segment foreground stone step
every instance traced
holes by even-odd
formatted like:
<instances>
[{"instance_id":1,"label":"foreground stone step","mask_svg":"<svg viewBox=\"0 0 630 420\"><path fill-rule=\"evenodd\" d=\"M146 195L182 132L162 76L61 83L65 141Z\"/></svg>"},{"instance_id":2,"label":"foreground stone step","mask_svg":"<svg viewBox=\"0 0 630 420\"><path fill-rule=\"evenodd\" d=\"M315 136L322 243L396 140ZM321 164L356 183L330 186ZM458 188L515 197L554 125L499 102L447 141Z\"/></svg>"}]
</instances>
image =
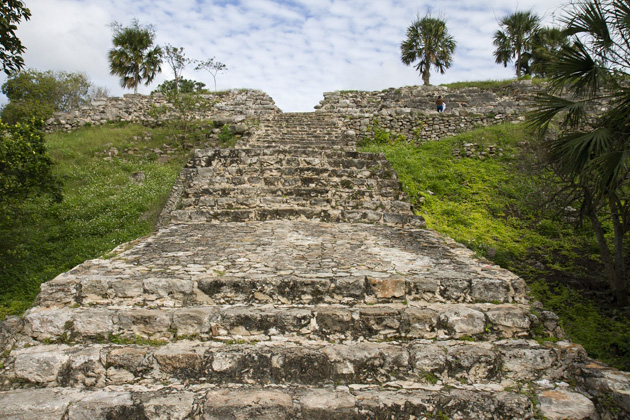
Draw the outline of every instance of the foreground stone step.
<instances>
[{"instance_id":1,"label":"foreground stone step","mask_svg":"<svg viewBox=\"0 0 630 420\"><path fill-rule=\"evenodd\" d=\"M299 197L284 194L279 196L261 195L256 194L228 197L209 197L195 194L196 196L181 199L180 206L183 210L198 211L238 210L253 209L271 212L282 209L310 209L318 212L339 210L348 211L375 211L381 213L392 213L413 214L409 202L392 200L358 200L341 197Z\"/></svg>"},{"instance_id":2,"label":"foreground stone step","mask_svg":"<svg viewBox=\"0 0 630 420\"><path fill-rule=\"evenodd\" d=\"M146 305L171 301L173 305L251 303L260 302L284 304L309 304L322 303L351 305L385 302L452 302L527 303L526 286L522 279L503 269L475 259L471 251L427 230L360 224L331 224L309 221L274 220L265 222L173 225L135 243L121 246L115 258L90 260L42 285L39 301L40 306L73 306L85 301L122 303L127 300Z\"/></svg>"},{"instance_id":3,"label":"foreground stone step","mask_svg":"<svg viewBox=\"0 0 630 420\"><path fill-rule=\"evenodd\" d=\"M134 339L174 340L191 337L203 341L221 338L252 339L268 341L284 337L300 337L328 341L367 340L397 340L432 339L436 340L461 339L483 341L520 337L529 338L537 334L557 335L557 323L534 315L523 305L460 304L394 305L374 305L347 307L342 305L292 306L209 306L170 308L157 306L151 309L144 307L124 307L103 305L104 301L85 299L82 303L89 306L78 308L35 308L27 312L19 323L14 326L14 333L24 335L26 344L36 339L42 342L63 342L67 343L98 342L115 337Z\"/></svg>"},{"instance_id":4,"label":"foreground stone step","mask_svg":"<svg viewBox=\"0 0 630 420\"><path fill-rule=\"evenodd\" d=\"M180 420L194 418L209 420L282 419L320 420L325 419L348 420L373 420L447 417L456 420L487 419L490 412L494 418L513 419L533 419L535 414L533 403L522 393L485 389L480 390L461 385L461 389L455 388L430 387L415 389L385 390L368 388L364 390L345 387L297 387L207 386L184 388L169 386L150 387L142 386L130 386L98 391L52 388L46 389L0 392L0 417L9 420L70 420L89 419L98 420L127 418L148 420L161 419ZM581 395L575 392L567 392L569 402L580 401Z\"/></svg>"},{"instance_id":5,"label":"foreground stone step","mask_svg":"<svg viewBox=\"0 0 630 420\"><path fill-rule=\"evenodd\" d=\"M184 210L176 210L171 213L171 220L175 223L208 223L241 222L280 220L309 220L340 223L363 223L407 226L419 228L425 227L424 219L419 216L409 215L402 215L398 213L385 213L369 210L358 210L314 209L306 207L300 208L263 208L238 210L206 210L202 209Z\"/></svg>"},{"instance_id":6,"label":"foreground stone step","mask_svg":"<svg viewBox=\"0 0 630 420\"><path fill-rule=\"evenodd\" d=\"M5 389L38 386L50 387L99 388L107 386L137 383L145 385L166 383L187 385L214 383L271 384L332 385L408 383L419 385L496 384L501 388L514 387L525 381L546 380L552 382L567 380L571 373L570 366L586 361L584 348L564 342L555 345L543 346L534 341L508 340L488 342L449 341L437 342L422 340L383 343L351 342L336 344L326 342L299 340L281 340L274 342L248 342L229 340L225 342L200 342L184 340L172 343L139 345L96 344L80 346L54 345L38 345L13 351L6 361L2 376Z\"/></svg>"},{"instance_id":7,"label":"foreground stone step","mask_svg":"<svg viewBox=\"0 0 630 420\"><path fill-rule=\"evenodd\" d=\"M351 272L320 272L305 276L290 272L271 275L267 273L235 274L226 273L224 266L218 265L172 268L170 275L158 272L153 275L143 272L128 271L122 275L106 274L107 265L98 260L92 260L88 265L94 269L88 272L62 275L43 285L38 304L43 307L50 306L85 304L158 306L162 307L207 304L271 303L282 304L334 304L355 305L394 302L413 305L425 305L430 302L441 303L472 302L513 303L523 300L515 288L519 284L511 282L509 278L476 276L469 279L454 271L426 270L426 275L405 275L369 273L356 275ZM124 269L124 265L111 264L110 269ZM196 274L189 271L194 268L198 270Z\"/></svg>"}]
</instances>

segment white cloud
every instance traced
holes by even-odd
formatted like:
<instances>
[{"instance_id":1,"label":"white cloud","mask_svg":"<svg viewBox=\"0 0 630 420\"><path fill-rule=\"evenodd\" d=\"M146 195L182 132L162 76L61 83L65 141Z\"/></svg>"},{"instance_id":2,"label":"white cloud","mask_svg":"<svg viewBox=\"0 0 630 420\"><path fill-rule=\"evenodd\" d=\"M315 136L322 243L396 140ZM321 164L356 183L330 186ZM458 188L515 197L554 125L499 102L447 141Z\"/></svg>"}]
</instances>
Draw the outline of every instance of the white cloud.
<instances>
[{"instance_id":1,"label":"white cloud","mask_svg":"<svg viewBox=\"0 0 630 420\"><path fill-rule=\"evenodd\" d=\"M512 77L512 69L495 64L492 55L492 35L498 28L497 20L516 10L532 10L551 21L552 13L564 0L487 0L481 4L478 0L444 0L440 2L391 0L136 0L29 0L28 5L32 12L31 20L20 25L18 35L28 49L24 57L28 67L44 70L52 69L86 72L96 84L107 86L114 95L124 94L116 77L109 75L107 52L111 47L112 32L108 25L115 20L127 26L133 18L155 27L157 43L184 47L189 58L204 59L214 57L227 65L228 71L217 76L218 89L246 87L260 89L270 94L284 111L309 111L321 100L325 91L344 89L376 90L422 83L415 69L400 62L399 45L414 17L428 12L445 19L458 44L452 66L443 76L432 72L431 81L435 84L463 80L503 79ZM184 76L202 81L212 88L214 82L209 74L195 71L190 66ZM150 87L141 87L140 92L148 93L160 82L173 76L166 65Z\"/></svg>"}]
</instances>

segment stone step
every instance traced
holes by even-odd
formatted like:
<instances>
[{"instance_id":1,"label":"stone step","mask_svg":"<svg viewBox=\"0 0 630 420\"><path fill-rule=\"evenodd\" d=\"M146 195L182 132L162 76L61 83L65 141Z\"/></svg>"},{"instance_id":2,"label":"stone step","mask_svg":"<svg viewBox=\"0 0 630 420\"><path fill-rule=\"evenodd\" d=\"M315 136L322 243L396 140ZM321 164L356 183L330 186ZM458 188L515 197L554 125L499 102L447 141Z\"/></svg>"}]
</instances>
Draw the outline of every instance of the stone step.
<instances>
[{"instance_id":1,"label":"stone step","mask_svg":"<svg viewBox=\"0 0 630 420\"><path fill-rule=\"evenodd\" d=\"M259 194L251 195L244 195L233 197L211 197L196 193L193 197L183 198L180 202L180 209L195 211L211 211L257 209L255 211L273 211L277 209L295 209L302 208L320 211L342 210L348 211L366 210L380 212L392 213L411 214L411 207L408 202L384 199L378 200L356 200L340 197L312 197L308 198L289 195L272 196Z\"/></svg>"},{"instance_id":2,"label":"stone step","mask_svg":"<svg viewBox=\"0 0 630 420\"><path fill-rule=\"evenodd\" d=\"M374 190L378 192L385 191L389 192L400 191L400 187L399 182L395 179L371 178L326 177L314 176L282 176L274 175L262 176L258 175L246 176L227 176L215 177L207 176L202 173L200 176L192 176L187 180L186 185L187 191L192 191L210 186L214 187L243 186L258 186L282 188L313 188L335 190L333 189L348 190Z\"/></svg>"},{"instance_id":3,"label":"stone step","mask_svg":"<svg viewBox=\"0 0 630 420\"><path fill-rule=\"evenodd\" d=\"M397 180L397 175L392 169L375 167L370 169L349 167L345 168L319 167L280 166L264 167L258 166L232 165L224 167L220 166L214 167L210 167L196 168L198 180L216 180L218 182L228 182L233 178L237 178L236 182L241 183L240 178L246 177L271 178L320 178L320 184L327 182L330 177L330 189L341 184L351 187L357 184L356 180L369 179ZM395 186L399 188L398 182Z\"/></svg>"},{"instance_id":4,"label":"stone step","mask_svg":"<svg viewBox=\"0 0 630 420\"><path fill-rule=\"evenodd\" d=\"M284 149L290 150L296 148L307 148L319 151L329 150L340 151L352 151L356 150L356 145L354 142L342 143L337 142L313 141L286 142L274 140L257 140L255 139L248 143L248 147Z\"/></svg>"},{"instance_id":5,"label":"stone step","mask_svg":"<svg viewBox=\"0 0 630 420\"><path fill-rule=\"evenodd\" d=\"M350 198L354 200L369 201L382 199L386 199L398 201L406 201L406 207L410 206L405 193L401 191L390 190L377 191L374 189L340 189L288 187L289 188L242 185L224 186L207 185L200 189L186 191L186 197L207 197L210 199L216 199L222 197L282 197L287 196L298 197L306 199L319 198L325 198L337 200Z\"/></svg>"},{"instance_id":6,"label":"stone step","mask_svg":"<svg viewBox=\"0 0 630 420\"><path fill-rule=\"evenodd\" d=\"M385 384L396 381L426 385L481 384L497 384L502 387L515 386L524 381L535 381L543 379L554 382L565 380L570 373L568 365L582 362L587 358L584 349L564 341L556 345L542 345L532 340L505 340L494 342L442 341L416 340L408 342L357 342L335 343L301 340L282 340L275 342L212 341L208 342L182 340L177 342L130 344L94 344L79 346L69 346L65 344L44 344L13 350L7 358L1 376L4 390L36 386L45 387L102 388L106 386L140 383L145 385L172 384L252 384L315 385Z\"/></svg>"},{"instance_id":7,"label":"stone step","mask_svg":"<svg viewBox=\"0 0 630 420\"><path fill-rule=\"evenodd\" d=\"M59 388L29 389L0 392L0 417L6 420L73 420L138 419L155 420L159 419L180 420L198 418L217 420L273 419L278 420L321 420L325 419L348 420L423 419L486 420L491 416L498 419L533 419L548 407L548 403L537 410L525 392L513 391L494 386L471 386L463 384L448 386L396 383L387 386L358 386L318 387L306 386L198 385L186 387L175 385L148 386L130 385L100 390ZM564 391L565 403L574 407L585 398L578 393Z\"/></svg>"},{"instance_id":8,"label":"stone step","mask_svg":"<svg viewBox=\"0 0 630 420\"><path fill-rule=\"evenodd\" d=\"M328 305L281 305L269 303L270 297L261 293L256 293L252 304L183 306L186 300L178 300L174 297L157 297L153 301L147 297L107 296L86 294L77 307L40 307L29 310L13 329L28 341L80 343L98 342L113 337L173 340L190 337L205 341L221 338L249 338L266 341L290 337L301 337L326 341L368 340L463 339L486 341L507 338L529 338L537 334L554 335L547 319L536 317L523 305L459 304L433 304L414 302L407 304L383 304L348 306L336 304Z\"/></svg>"},{"instance_id":9,"label":"stone step","mask_svg":"<svg viewBox=\"0 0 630 420\"><path fill-rule=\"evenodd\" d=\"M382 154L369 153L353 151L352 152L344 151L327 150L323 151L308 149L293 149L289 151L285 149L278 149L242 148L240 149L199 149L195 150L193 160L196 167L209 166L206 162L211 162L215 160L232 159L248 160L250 158L260 158L256 162L262 162L272 164L280 163L284 164L283 159L288 158L303 158L307 161L310 160L319 160L325 162L329 160L337 160L337 161L358 159L373 162L379 162L385 165L390 165Z\"/></svg>"},{"instance_id":10,"label":"stone step","mask_svg":"<svg viewBox=\"0 0 630 420\"><path fill-rule=\"evenodd\" d=\"M343 210L322 208L296 207L275 207L271 208L210 210L199 209L183 210L175 210L171 212L171 222L176 223L209 223L232 222L245 222L279 220L298 220L303 221L310 220L324 222L393 225L421 228L426 226L423 218L411 214L387 213L371 210Z\"/></svg>"},{"instance_id":11,"label":"stone step","mask_svg":"<svg viewBox=\"0 0 630 420\"><path fill-rule=\"evenodd\" d=\"M393 171L390 164L386 161L374 159L344 158L326 158L312 157L314 158L291 156L278 156L274 157L266 156L255 157L245 156L236 156L227 158L221 157L213 158L195 159L193 167L200 168L211 167L216 170L224 169L236 166L243 170L248 170L250 171L276 167L276 169L289 167L294 168L314 168L337 169L368 169L376 171L381 171L386 170Z\"/></svg>"}]
</instances>

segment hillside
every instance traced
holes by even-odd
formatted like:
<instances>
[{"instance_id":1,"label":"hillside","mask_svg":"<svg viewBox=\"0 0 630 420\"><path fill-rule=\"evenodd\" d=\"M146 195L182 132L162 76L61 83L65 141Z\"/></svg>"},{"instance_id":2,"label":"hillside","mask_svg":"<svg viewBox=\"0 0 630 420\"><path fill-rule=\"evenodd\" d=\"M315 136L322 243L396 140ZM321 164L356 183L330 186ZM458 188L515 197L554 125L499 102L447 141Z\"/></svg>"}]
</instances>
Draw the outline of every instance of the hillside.
<instances>
[{"instance_id":1,"label":"hillside","mask_svg":"<svg viewBox=\"0 0 630 420\"><path fill-rule=\"evenodd\" d=\"M553 196L553 178L550 173L536 169L540 164L536 158L536 140L524 125L506 124L475 130L436 142L414 143L375 127L375 139L364 142L362 150L384 153L393 165L416 210L426 219L428 227L449 236L473 250L480 256L516 273L527 281L534 298L558 315L569 338L585 346L591 356L625 370L630 370L630 318L628 312L611 306L595 239L587 224L577 224L575 210L563 208L546 198Z\"/></svg>"}]
</instances>

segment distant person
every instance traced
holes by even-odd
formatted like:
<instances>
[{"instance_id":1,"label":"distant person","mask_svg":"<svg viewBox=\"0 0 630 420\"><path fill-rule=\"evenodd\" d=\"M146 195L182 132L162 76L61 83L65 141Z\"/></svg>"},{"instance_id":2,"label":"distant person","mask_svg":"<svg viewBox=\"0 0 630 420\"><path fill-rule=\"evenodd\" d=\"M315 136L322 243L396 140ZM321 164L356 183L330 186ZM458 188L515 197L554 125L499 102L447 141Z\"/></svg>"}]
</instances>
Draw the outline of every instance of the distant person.
<instances>
[{"instance_id":1,"label":"distant person","mask_svg":"<svg viewBox=\"0 0 630 420\"><path fill-rule=\"evenodd\" d=\"M439 113L444 111L446 107L446 103L442 96L438 96L437 101L436 99L437 112Z\"/></svg>"}]
</instances>

